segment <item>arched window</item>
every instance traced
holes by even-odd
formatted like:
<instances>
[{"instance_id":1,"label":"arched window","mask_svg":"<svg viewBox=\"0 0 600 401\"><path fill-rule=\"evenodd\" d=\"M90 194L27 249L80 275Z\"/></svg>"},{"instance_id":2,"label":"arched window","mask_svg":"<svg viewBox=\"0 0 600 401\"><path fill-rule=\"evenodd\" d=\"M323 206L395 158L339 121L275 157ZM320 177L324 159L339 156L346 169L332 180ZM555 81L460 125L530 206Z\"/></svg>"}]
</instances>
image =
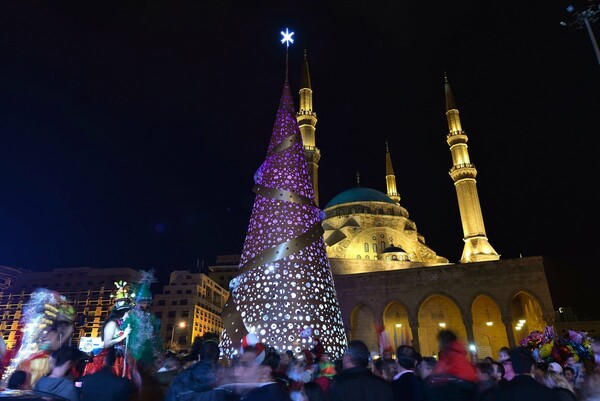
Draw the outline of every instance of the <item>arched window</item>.
<instances>
[{"instance_id":1,"label":"arched window","mask_svg":"<svg viewBox=\"0 0 600 401\"><path fill-rule=\"evenodd\" d=\"M381 241L381 249L384 250L385 248L385 241Z\"/></svg>"},{"instance_id":2,"label":"arched window","mask_svg":"<svg viewBox=\"0 0 600 401\"><path fill-rule=\"evenodd\" d=\"M398 259L396 255L392 255L392 260L398 260Z\"/></svg>"},{"instance_id":3,"label":"arched window","mask_svg":"<svg viewBox=\"0 0 600 401\"><path fill-rule=\"evenodd\" d=\"M364 250L365 252L369 252L369 245L368 243L364 243Z\"/></svg>"},{"instance_id":4,"label":"arched window","mask_svg":"<svg viewBox=\"0 0 600 401\"><path fill-rule=\"evenodd\" d=\"M373 243L373 252L377 252L378 251L377 248L377 244L375 243Z\"/></svg>"},{"instance_id":5,"label":"arched window","mask_svg":"<svg viewBox=\"0 0 600 401\"><path fill-rule=\"evenodd\" d=\"M357 259L359 259L360 261L361 257L360 255L359 255L357 255Z\"/></svg>"},{"instance_id":6,"label":"arched window","mask_svg":"<svg viewBox=\"0 0 600 401\"><path fill-rule=\"evenodd\" d=\"M370 259L369 255L366 255L365 258L365 260L370 260Z\"/></svg>"},{"instance_id":7,"label":"arched window","mask_svg":"<svg viewBox=\"0 0 600 401\"><path fill-rule=\"evenodd\" d=\"M387 256L386 255L385 260L389 260L389 256Z\"/></svg>"}]
</instances>

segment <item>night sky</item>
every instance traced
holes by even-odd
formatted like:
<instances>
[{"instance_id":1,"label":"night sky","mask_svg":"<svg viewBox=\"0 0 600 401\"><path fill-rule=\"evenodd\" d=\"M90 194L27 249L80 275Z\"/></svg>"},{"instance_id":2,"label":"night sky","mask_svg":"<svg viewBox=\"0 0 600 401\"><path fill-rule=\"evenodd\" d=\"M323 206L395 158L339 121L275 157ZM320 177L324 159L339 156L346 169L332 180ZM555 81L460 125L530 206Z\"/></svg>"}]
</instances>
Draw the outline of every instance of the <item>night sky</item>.
<instances>
[{"instance_id":1,"label":"night sky","mask_svg":"<svg viewBox=\"0 0 600 401\"><path fill-rule=\"evenodd\" d=\"M321 207L336 194L355 185L355 172L360 171L361 185L385 191L385 140L389 142L402 203L432 249L456 263L462 254L462 232L454 187L448 173L452 160L446 140L443 70L448 74L469 142L470 157L478 170L478 187L488 239L503 258L542 255L548 260L548 276L556 306L571 306L580 317L600 316L591 303L594 280L597 284L598 160L600 125L600 70L587 31L559 25L569 18L564 1L498 2L340 1L256 3L219 1L62 3L58 2L3 1L0 10L0 265L39 270L71 266L155 268L163 280L172 269L195 269L198 260L211 265L218 254L241 253L253 200L253 175L264 159L285 75L285 49L278 33L287 27L295 33L289 56L290 85L297 96L303 48L307 47L318 122L316 136L322 155L319 172ZM573 3L579 10L588 3Z\"/></svg>"}]
</instances>

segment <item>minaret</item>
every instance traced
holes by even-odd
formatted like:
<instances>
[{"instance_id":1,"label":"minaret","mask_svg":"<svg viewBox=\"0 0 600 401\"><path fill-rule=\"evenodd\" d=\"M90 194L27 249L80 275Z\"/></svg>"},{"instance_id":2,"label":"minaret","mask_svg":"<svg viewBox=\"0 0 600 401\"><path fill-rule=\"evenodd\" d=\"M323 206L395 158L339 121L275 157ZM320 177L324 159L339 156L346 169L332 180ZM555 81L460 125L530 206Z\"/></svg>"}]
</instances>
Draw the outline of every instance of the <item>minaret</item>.
<instances>
[{"instance_id":1,"label":"minaret","mask_svg":"<svg viewBox=\"0 0 600 401\"><path fill-rule=\"evenodd\" d=\"M239 274L230 282L231 295L222 312L224 327L222 338L222 347L226 353L231 354L240 347L240 342L247 333L254 334L259 342L272 346L280 352L291 350L295 353L314 347L314 337L318 337L326 352L335 359L341 357L346 347L346 337L325 245L321 223L321 212L313 200L313 190L289 85L286 80L265 160L256 173L254 191L256 196L241 257Z\"/></svg>"},{"instance_id":2,"label":"minaret","mask_svg":"<svg viewBox=\"0 0 600 401\"><path fill-rule=\"evenodd\" d=\"M477 170L470 160L467 143L468 137L462 129L458 111L446 74L444 74L445 86L446 113L449 130L447 141L451 152L453 165L449 172L456 188L465 244L460 262L465 263L499 260L499 256L489 243L486 234L477 190L476 181Z\"/></svg>"},{"instance_id":3,"label":"minaret","mask_svg":"<svg viewBox=\"0 0 600 401\"><path fill-rule=\"evenodd\" d=\"M389 150L388 144L386 141L386 178L387 196L393 200L397 204L399 204L401 198L397 191L396 180Z\"/></svg>"},{"instance_id":4,"label":"minaret","mask_svg":"<svg viewBox=\"0 0 600 401\"><path fill-rule=\"evenodd\" d=\"M313 186L315 203L318 207L319 203L318 178L318 163L321 157L320 150L316 147L315 134L317 120L317 116L313 109L313 95L307 58L306 49L304 49L304 57L299 94L300 99L299 104L299 110L296 114L296 118L298 123L304 146L304 151L308 165L310 178Z\"/></svg>"}]
</instances>

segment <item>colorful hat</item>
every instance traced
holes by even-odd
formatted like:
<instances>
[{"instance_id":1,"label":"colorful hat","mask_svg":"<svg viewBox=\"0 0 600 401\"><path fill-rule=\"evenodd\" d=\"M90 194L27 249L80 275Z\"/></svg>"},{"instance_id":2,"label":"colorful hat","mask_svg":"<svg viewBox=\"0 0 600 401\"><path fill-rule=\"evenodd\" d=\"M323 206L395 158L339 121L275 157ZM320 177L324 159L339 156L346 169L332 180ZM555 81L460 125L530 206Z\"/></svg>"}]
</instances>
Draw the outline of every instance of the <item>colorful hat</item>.
<instances>
[{"instance_id":1,"label":"colorful hat","mask_svg":"<svg viewBox=\"0 0 600 401\"><path fill-rule=\"evenodd\" d=\"M136 287L136 296L135 300L136 304L142 302L151 303L153 300L153 296L150 290L150 287L152 283L157 281L154 275L154 270L145 271L140 269L140 280Z\"/></svg>"},{"instance_id":2,"label":"colorful hat","mask_svg":"<svg viewBox=\"0 0 600 401\"><path fill-rule=\"evenodd\" d=\"M67 299L63 296L60 296L60 302L57 308L56 313L56 321L63 322L73 322L75 315L75 310L73 306L69 304Z\"/></svg>"},{"instance_id":3,"label":"colorful hat","mask_svg":"<svg viewBox=\"0 0 600 401\"><path fill-rule=\"evenodd\" d=\"M117 288L116 293L111 296L114 302L114 310L131 309L133 306L133 301L132 301L135 297L135 293L131 292L130 291L128 283L125 281L121 280L114 283Z\"/></svg>"}]
</instances>

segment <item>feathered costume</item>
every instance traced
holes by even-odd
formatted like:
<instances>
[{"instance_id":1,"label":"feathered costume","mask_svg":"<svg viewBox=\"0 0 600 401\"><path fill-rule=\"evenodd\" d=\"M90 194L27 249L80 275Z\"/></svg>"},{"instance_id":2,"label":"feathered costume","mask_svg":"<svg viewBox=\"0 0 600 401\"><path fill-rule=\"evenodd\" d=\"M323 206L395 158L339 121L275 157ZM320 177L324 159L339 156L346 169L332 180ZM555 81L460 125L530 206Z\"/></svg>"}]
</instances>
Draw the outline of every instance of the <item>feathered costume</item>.
<instances>
[{"instance_id":1,"label":"feathered costume","mask_svg":"<svg viewBox=\"0 0 600 401\"><path fill-rule=\"evenodd\" d=\"M23 315L21 319L22 331L22 340L18 350L5 370L2 379L2 386L6 387L8 380L15 370L23 370L30 373L30 381L27 387L33 387L37 380L49 372L49 361L51 353L56 350L56 346L60 347L68 338L62 338L63 334L59 329L58 323L64 322L66 326L72 325L74 314L74 308L68 302L66 298L57 292L42 288L38 288L31 295L29 300L23 309ZM58 344L52 344L48 334L54 330L59 337Z\"/></svg>"}]
</instances>

